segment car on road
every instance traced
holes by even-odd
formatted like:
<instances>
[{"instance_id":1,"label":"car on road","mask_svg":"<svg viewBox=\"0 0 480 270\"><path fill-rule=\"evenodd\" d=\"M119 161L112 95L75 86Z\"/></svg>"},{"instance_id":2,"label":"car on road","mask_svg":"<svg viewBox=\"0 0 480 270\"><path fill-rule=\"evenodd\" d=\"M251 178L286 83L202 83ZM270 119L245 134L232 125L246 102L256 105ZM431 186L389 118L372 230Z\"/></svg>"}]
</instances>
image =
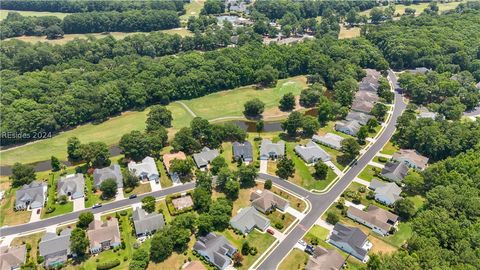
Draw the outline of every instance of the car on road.
<instances>
[{"instance_id":1,"label":"car on road","mask_svg":"<svg viewBox=\"0 0 480 270\"><path fill-rule=\"evenodd\" d=\"M97 204L93 205L92 209L98 208L102 206L102 204L100 203L95 203Z\"/></svg>"},{"instance_id":2,"label":"car on road","mask_svg":"<svg viewBox=\"0 0 480 270\"><path fill-rule=\"evenodd\" d=\"M267 231L269 234L274 235L274 231L271 229L267 229Z\"/></svg>"},{"instance_id":3,"label":"car on road","mask_svg":"<svg viewBox=\"0 0 480 270\"><path fill-rule=\"evenodd\" d=\"M307 244L306 243L304 240L300 239L298 242L298 244L302 246L302 247L306 247Z\"/></svg>"},{"instance_id":4,"label":"car on road","mask_svg":"<svg viewBox=\"0 0 480 270\"><path fill-rule=\"evenodd\" d=\"M137 198L137 194L133 194L129 196L129 199L132 199Z\"/></svg>"}]
</instances>

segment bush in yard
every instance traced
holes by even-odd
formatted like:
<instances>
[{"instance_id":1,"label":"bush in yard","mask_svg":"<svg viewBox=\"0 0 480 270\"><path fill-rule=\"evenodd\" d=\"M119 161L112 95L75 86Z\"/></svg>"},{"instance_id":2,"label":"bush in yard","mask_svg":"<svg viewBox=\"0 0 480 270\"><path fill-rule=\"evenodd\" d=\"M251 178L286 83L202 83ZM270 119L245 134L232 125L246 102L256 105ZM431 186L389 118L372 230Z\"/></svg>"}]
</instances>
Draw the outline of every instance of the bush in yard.
<instances>
[{"instance_id":1,"label":"bush in yard","mask_svg":"<svg viewBox=\"0 0 480 270\"><path fill-rule=\"evenodd\" d=\"M375 193L373 191L369 191L367 195L366 196L367 199L371 200L375 198Z\"/></svg>"},{"instance_id":2,"label":"bush in yard","mask_svg":"<svg viewBox=\"0 0 480 270\"><path fill-rule=\"evenodd\" d=\"M358 204L362 203L361 202L361 197L360 193L356 192L355 192L351 198L353 203Z\"/></svg>"},{"instance_id":3,"label":"bush in yard","mask_svg":"<svg viewBox=\"0 0 480 270\"><path fill-rule=\"evenodd\" d=\"M51 206L47 208L46 213L48 214L53 212L57 209L53 206Z\"/></svg>"},{"instance_id":4,"label":"bush in yard","mask_svg":"<svg viewBox=\"0 0 480 270\"><path fill-rule=\"evenodd\" d=\"M311 242L310 240L310 244L315 246L318 245L319 241L320 240L316 237L312 237Z\"/></svg>"},{"instance_id":5,"label":"bush in yard","mask_svg":"<svg viewBox=\"0 0 480 270\"><path fill-rule=\"evenodd\" d=\"M119 265L121 264L120 260L116 259L112 259L114 260L110 260L103 262L98 263L96 267L97 270L103 270L110 269Z\"/></svg>"},{"instance_id":6,"label":"bush in yard","mask_svg":"<svg viewBox=\"0 0 480 270\"><path fill-rule=\"evenodd\" d=\"M249 254L253 256L254 256L258 253L258 249L255 247L251 247L249 251Z\"/></svg>"},{"instance_id":7,"label":"bush in yard","mask_svg":"<svg viewBox=\"0 0 480 270\"><path fill-rule=\"evenodd\" d=\"M270 190L272 187L272 181L270 180L266 180L264 186L265 189Z\"/></svg>"},{"instance_id":8,"label":"bush in yard","mask_svg":"<svg viewBox=\"0 0 480 270\"><path fill-rule=\"evenodd\" d=\"M250 251L250 247L248 241L244 241L242 245L241 252L244 255L248 255Z\"/></svg>"},{"instance_id":9,"label":"bush in yard","mask_svg":"<svg viewBox=\"0 0 480 270\"><path fill-rule=\"evenodd\" d=\"M332 212L328 212L327 215L326 221L331 224L334 225L341 219L339 217L336 213Z\"/></svg>"},{"instance_id":10,"label":"bush in yard","mask_svg":"<svg viewBox=\"0 0 480 270\"><path fill-rule=\"evenodd\" d=\"M68 197L65 195L63 195L58 198L58 203L61 205L63 205L67 203L68 201Z\"/></svg>"},{"instance_id":11,"label":"bush in yard","mask_svg":"<svg viewBox=\"0 0 480 270\"><path fill-rule=\"evenodd\" d=\"M389 160L387 158L383 157L378 157L378 161L382 163L385 163Z\"/></svg>"},{"instance_id":12,"label":"bush in yard","mask_svg":"<svg viewBox=\"0 0 480 270\"><path fill-rule=\"evenodd\" d=\"M275 229L276 228L280 230L283 229L284 225L281 223L276 223L275 225Z\"/></svg>"},{"instance_id":13,"label":"bush in yard","mask_svg":"<svg viewBox=\"0 0 480 270\"><path fill-rule=\"evenodd\" d=\"M358 191L361 193L365 193L366 191L366 187L364 186L362 186L358 188Z\"/></svg>"}]
</instances>

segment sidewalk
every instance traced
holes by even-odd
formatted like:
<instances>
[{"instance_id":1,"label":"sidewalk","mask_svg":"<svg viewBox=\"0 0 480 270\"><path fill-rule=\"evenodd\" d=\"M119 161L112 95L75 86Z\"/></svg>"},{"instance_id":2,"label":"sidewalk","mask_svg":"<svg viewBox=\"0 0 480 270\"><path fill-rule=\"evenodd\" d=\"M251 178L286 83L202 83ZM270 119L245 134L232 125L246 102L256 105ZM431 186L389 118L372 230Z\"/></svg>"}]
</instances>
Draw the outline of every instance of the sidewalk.
<instances>
[{"instance_id":1,"label":"sidewalk","mask_svg":"<svg viewBox=\"0 0 480 270\"><path fill-rule=\"evenodd\" d=\"M333 169L333 170L337 176L341 177L345 174L337 167L336 167L332 161L328 161L324 163L329 166L329 167Z\"/></svg>"},{"instance_id":2,"label":"sidewalk","mask_svg":"<svg viewBox=\"0 0 480 270\"><path fill-rule=\"evenodd\" d=\"M286 212L292 215L298 219L300 220L304 218L305 216L306 215L293 208L289 206L286 210L285 212Z\"/></svg>"},{"instance_id":3,"label":"sidewalk","mask_svg":"<svg viewBox=\"0 0 480 270\"><path fill-rule=\"evenodd\" d=\"M386 165L382 164L372 161L371 160L368 164L373 166L379 168L383 169L385 166Z\"/></svg>"},{"instance_id":4,"label":"sidewalk","mask_svg":"<svg viewBox=\"0 0 480 270\"><path fill-rule=\"evenodd\" d=\"M389 159L393 158L392 157L392 155L383 154L379 152L375 155L381 157L383 157Z\"/></svg>"},{"instance_id":5,"label":"sidewalk","mask_svg":"<svg viewBox=\"0 0 480 270\"><path fill-rule=\"evenodd\" d=\"M369 185L370 187L370 182L367 181L359 178L357 177L355 177L353 181L359 183L368 187Z\"/></svg>"}]
</instances>

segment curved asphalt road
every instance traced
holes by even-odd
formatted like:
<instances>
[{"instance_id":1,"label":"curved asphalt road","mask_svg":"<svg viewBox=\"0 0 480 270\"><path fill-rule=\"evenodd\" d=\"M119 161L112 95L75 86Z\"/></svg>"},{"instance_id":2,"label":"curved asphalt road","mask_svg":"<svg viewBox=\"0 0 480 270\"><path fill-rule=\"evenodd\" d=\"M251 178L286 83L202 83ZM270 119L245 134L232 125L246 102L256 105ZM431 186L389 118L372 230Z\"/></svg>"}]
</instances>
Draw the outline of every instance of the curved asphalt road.
<instances>
[{"instance_id":1,"label":"curved asphalt road","mask_svg":"<svg viewBox=\"0 0 480 270\"><path fill-rule=\"evenodd\" d=\"M276 269L278 265L288 254L295 245L318 219L330 206L335 200L348 186L353 180L366 166L390 139L394 132L397 119L403 112L406 107L401 94L395 92L395 104L392 118L382 133L378 138L365 153L365 154L358 159L356 165L353 165L346 173L327 193L319 195L308 191L291 183L277 177L264 174L258 176L263 179L270 179L274 183L287 190L294 192L308 200L311 204L311 209L307 214L292 230L286 237L265 259L257 268L260 270L272 270ZM395 89L396 79L394 73L389 71L389 79Z\"/></svg>"}]
</instances>

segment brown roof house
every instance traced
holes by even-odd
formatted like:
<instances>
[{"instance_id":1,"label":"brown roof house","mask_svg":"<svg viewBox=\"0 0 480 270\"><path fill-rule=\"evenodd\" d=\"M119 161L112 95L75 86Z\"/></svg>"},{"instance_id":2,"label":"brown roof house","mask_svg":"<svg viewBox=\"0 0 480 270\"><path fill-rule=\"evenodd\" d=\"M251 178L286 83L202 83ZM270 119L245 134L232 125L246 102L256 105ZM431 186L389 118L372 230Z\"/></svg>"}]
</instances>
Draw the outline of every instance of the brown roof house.
<instances>
[{"instance_id":1,"label":"brown roof house","mask_svg":"<svg viewBox=\"0 0 480 270\"><path fill-rule=\"evenodd\" d=\"M22 264L24 264L26 260L26 253L27 253L25 244L20 246L14 247L9 247L11 248L4 246L0 247L0 269L3 270L13 270L20 269Z\"/></svg>"},{"instance_id":2,"label":"brown roof house","mask_svg":"<svg viewBox=\"0 0 480 270\"><path fill-rule=\"evenodd\" d=\"M191 261L184 264L181 269L184 270L207 270L203 264L199 261L197 260L193 260L195 261Z\"/></svg>"},{"instance_id":3,"label":"brown roof house","mask_svg":"<svg viewBox=\"0 0 480 270\"><path fill-rule=\"evenodd\" d=\"M365 212L354 207L349 207L347 214L348 217L370 228L375 232L383 236L388 235L392 228L396 227L398 220L398 216L374 205L370 205Z\"/></svg>"},{"instance_id":4,"label":"brown roof house","mask_svg":"<svg viewBox=\"0 0 480 270\"><path fill-rule=\"evenodd\" d=\"M419 154L416 150L410 149L401 149L395 153L394 154L392 158L393 160L398 161L404 162L406 165L412 168L419 170L424 170L427 166L429 158Z\"/></svg>"},{"instance_id":5,"label":"brown roof house","mask_svg":"<svg viewBox=\"0 0 480 270\"><path fill-rule=\"evenodd\" d=\"M250 199L252 206L256 208L259 212L265 213L276 208L284 212L289 206L289 202L279 196L268 190L258 190L251 193Z\"/></svg>"},{"instance_id":6,"label":"brown roof house","mask_svg":"<svg viewBox=\"0 0 480 270\"><path fill-rule=\"evenodd\" d=\"M179 176L175 173L170 172L170 167L173 160L186 160L187 158L184 152L180 151L175 153L170 153L163 155L163 163L167 172L174 183L181 183Z\"/></svg>"},{"instance_id":7,"label":"brown roof house","mask_svg":"<svg viewBox=\"0 0 480 270\"><path fill-rule=\"evenodd\" d=\"M89 225L88 229L87 234L90 244L90 251L93 255L102 251L121 245L121 240L119 228L117 219L112 217L108 220L104 222L97 220L92 221Z\"/></svg>"},{"instance_id":8,"label":"brown roof house","mask_svg":"<svg viewBox=\"0 0 480 270\"><path fill-rule=\"evenodd\" d=\"M309 259L307 264L305 268L307 270L338 270L342 268L344 264L345 260L339 252L334 249L326 249L318 245L314 250L312 255Z\"/></svg>"}]
</instances>

